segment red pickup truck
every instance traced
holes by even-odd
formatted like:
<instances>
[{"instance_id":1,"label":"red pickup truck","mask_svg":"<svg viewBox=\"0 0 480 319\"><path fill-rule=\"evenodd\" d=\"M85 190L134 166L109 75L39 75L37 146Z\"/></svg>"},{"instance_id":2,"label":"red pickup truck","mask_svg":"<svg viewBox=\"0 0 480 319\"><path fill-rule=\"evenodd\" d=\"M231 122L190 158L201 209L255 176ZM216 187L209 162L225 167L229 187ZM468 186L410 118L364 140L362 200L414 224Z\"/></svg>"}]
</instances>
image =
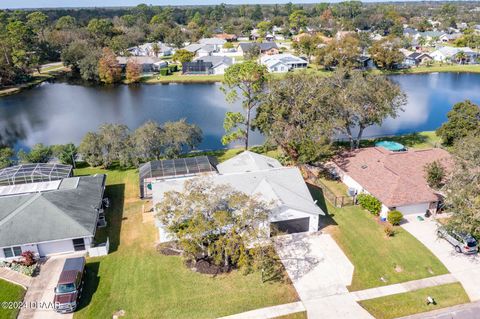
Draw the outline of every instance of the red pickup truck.
<instances>
[{"instance_id":1,"label":"red pickup truck","mask_svg":"<svg viewBox=\"0 0 480 319\"><path fill-rule=\"evenodd\" d=\"M54 299L55 311L62 313L67 313L74 312L77 306L78 299L80 298L83 286L85 267L85 257L79 257L77 258L70 258L66 260L57 285L54 290L55 294Z\"/></svg>"}]
</instances>

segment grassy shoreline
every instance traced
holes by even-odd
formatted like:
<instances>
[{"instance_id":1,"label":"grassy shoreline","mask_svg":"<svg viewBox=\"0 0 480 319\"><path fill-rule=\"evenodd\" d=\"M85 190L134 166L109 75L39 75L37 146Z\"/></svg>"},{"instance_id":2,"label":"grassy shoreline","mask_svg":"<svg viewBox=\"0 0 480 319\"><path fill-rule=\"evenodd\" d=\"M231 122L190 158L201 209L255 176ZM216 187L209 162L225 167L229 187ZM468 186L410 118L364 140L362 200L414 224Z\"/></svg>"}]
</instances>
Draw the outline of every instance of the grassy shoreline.
<instances>
[{"instance_id":1,"label":"grassy shoreline","mask_svg":"<svg viewBox=\"0 0 480 319\"><path fill-rule=\"evenodd\" d=\"M370 71L370 73L388 75L398 75L438 73L467 73L480 74L480 65L434 65L432 66L423 66L402 70L389 71L375 70ZM155 76L143 77L140 82L142 84L204 84L219 83L223 81L224 75L181 75L178 71L176 74L165 76ZM11 95L18 93L25 89L31 88L47 80L55 77L55 72L59 72L58 68L53 68L53 70L45 73L37 74L33 76L31 81L14 86L6 88L0 90L0 97ZM307 72L317 74L321 76L326 76L330 73L322 69L314 69L312 68L307 70ZM272 74L273 77L278 78L283 76L286 74ZM129 83L123 82L124 85ZM60 72L64 72L64 70L60 70Z\"/></svg>"}]
</instances>

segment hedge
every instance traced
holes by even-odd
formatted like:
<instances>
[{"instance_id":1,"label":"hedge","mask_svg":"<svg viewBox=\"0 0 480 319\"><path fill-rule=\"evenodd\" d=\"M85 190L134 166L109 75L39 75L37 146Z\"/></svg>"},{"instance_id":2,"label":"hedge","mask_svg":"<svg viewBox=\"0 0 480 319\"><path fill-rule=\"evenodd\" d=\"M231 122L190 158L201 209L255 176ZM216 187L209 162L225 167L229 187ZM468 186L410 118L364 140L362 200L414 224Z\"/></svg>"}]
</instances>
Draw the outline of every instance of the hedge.
<instances>
[{"instance_id":1,"label":"hedge","mask_svg":"<svg viewBox=\"0 0 480 319\"><path fill-rule=\"evenodd\" d=\"M172 73L177 72L178 70L178 65L174 64L173 65L169 65L168 68L171 74Z\"/></svg>"},{"instance_id":2,"label":"hedge","mask_svg":"<svg viewBox=\"0 0 480 319\"><path fill-rule=\"evenodd\" d=\"M169 68L167 66L166 68L162 68L159 70L159 74L162 76L166 76L170 74L171 73Z\"/></svg>"},{"instance_id":3,"label":"hedge","mask_svg":"<svg viewBox=\"0 0 480 319\"><path fill-rule=\"evenodd\" d=\"M371 195L362 193L357 196L357 200L361 207L365 209L375 215L379 215L382 205L380 201L373 196Z\"/></svg>"}]
</instances>

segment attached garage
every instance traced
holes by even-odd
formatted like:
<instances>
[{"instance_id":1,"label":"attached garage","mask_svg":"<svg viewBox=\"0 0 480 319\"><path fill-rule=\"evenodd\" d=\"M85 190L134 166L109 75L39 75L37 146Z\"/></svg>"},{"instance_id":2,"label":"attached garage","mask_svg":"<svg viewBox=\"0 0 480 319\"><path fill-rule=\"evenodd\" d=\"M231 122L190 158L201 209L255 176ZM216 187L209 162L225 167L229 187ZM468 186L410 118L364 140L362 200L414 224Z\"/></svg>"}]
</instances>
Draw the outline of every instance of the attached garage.
<instances>
[{"instance_id":1,"label":"attached garage","mask_svg":"<svg viewBox=\"0 0 480 319\"><path fill-rule=\"evenodd\" d=\"M42 243L37 245L39 254L42 257L54 254L70 252L74 252L74 248L72 240L65 240L63 241L58 241Z\"/></svg>"},{"instance_id":2,"label":"attached garage","mask_svg":"<svg viewBox=\"0 0 480 319\"><path fill-rule=\"evenodd\" d=\"M311 218L308 217L304 218L300 218L274 222L271 223L271 233L274 234L278 231L278 232L290 234L294 233L307 232L309 231L309 223L310 219Z\"/></svg>"}]
</instances>

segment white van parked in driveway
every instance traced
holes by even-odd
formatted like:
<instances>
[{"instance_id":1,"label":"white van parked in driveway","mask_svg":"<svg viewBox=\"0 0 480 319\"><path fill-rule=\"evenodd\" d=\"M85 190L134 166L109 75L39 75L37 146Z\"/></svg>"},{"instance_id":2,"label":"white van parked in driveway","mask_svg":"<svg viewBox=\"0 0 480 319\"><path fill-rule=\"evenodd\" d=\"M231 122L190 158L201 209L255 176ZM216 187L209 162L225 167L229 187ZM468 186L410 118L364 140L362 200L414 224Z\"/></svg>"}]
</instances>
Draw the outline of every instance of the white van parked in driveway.
<instances>
[{"instance_id":1,"label":"white van parked in driveway","mask_svg":"<svg viewBox=\"0 0 480 319\"><path fill-rule=\"evenodd\" d=\"M437 236L440 238L443 238L453 245L456 251L456 252L466 254L474 254L478 252L478 243L476 239L470 234L454 231L456 230L448 230L444 227L440 227L437 232Z\"/></svg>"}]
</instances>

